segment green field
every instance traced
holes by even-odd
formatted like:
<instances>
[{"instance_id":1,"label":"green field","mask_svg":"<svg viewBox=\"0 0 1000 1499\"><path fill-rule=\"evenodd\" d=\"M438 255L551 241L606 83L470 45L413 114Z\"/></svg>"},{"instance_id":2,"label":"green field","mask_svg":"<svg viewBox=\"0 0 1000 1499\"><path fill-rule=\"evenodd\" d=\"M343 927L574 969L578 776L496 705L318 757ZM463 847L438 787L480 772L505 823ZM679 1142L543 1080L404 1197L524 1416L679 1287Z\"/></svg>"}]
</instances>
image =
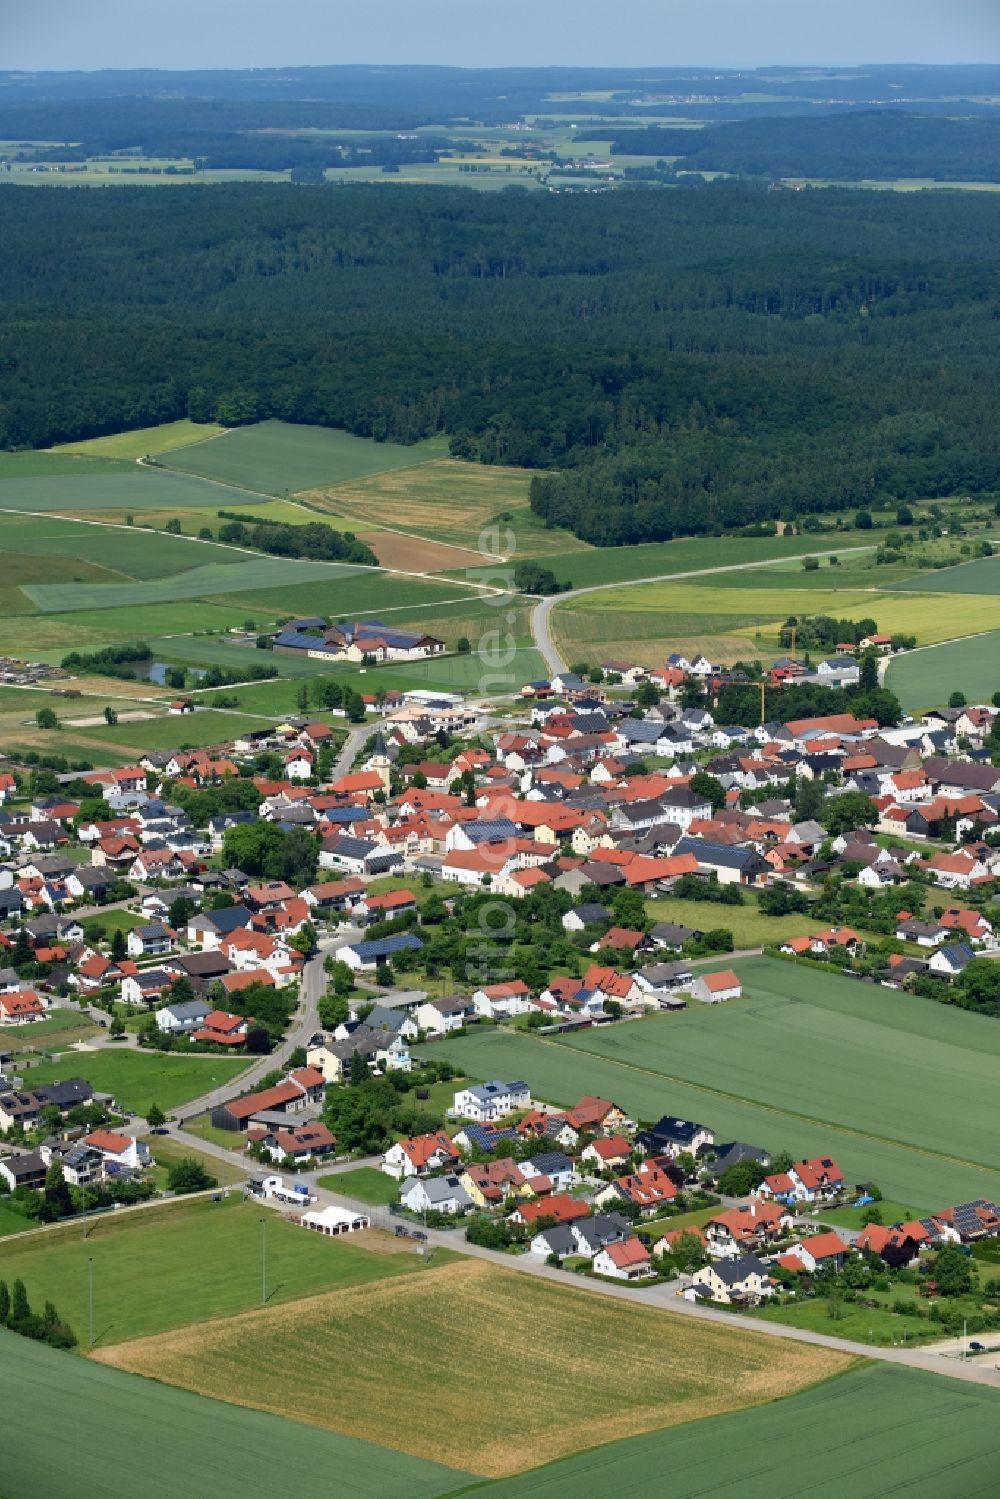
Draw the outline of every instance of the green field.
<instances>
[{"instance_id":1,"label":"green field","mask_svg":"<svg viewBox=\"0 0 1000 1499\"><path fill-rule=\"evenodd\" d=\"M98 509L120 509L128 511L172 509L189 505L238 508L241 503L253 504L257 497L253 492L211 487L194 475L142 467L134 463L107 463L83 458L61 460L51 457L52 473L40 467L23 475L11 474L8 478L0 465L0 508L26 512L79 511Z\"/></svg>"},{"instance_id":2,"label":"green field","mask_svg":"<svg viewBox=\"0 0 1000 1499\"><path fill-rule=\"evenodd\" d=\"M389 1277L420 1273L425 1261L415 1254L374 1252L348 1240L336 1241L305 1231L277 1213L233 1193L217 1202L207 1197L92 1218L86 1237L78 1222L0 1245L0 1276L10 1284L17 1275L24 1279L31 1301L52 1300L72 1326L84 1351L88 1341L88 1260L93 1259L95 1346L109 1345L259 1307L262 1293L262 1240L265 1233L268 1306ZM448 1257L445 1251L436 1252L435 1264Z\"/></svg>"},{"instance_id":3,"label":"green field","mask_svg":"<svg viewBox=\"0 0 1000 1499\"><path fill-rule=\"evenodd\" d=\"M220 437L162 455L161 461L172 469L265 494L277 495L347 482L392 469L415 466L439 456L432 449L377 442L333 429L266 421L259 424L230 430Z\"/></svg>"},{"instance_id":4,"label":"green field","mask_svg":"<svg viewBox=\"0 0 1000 1499\"><path fill-rule=\"evenodd\" d=\"M758 1409L726 1415L608 1445L488 1487L483 1499L598 1499L616 1492L643 1499L808 1499L989 1499L996 1493L998 1395L995 1391L932 1374L883 1364L868 1364L811 1389Z\"/></svg>"},{"instance_id":5,"label":"green field","mask_svg":"<svg viewBox=\"0 0 1000 1499\"><path fill-rule=\"evenodd\" d=\"M923 572L893 585L897 590L904 591L962 593L995 595L1000 592L1000 557L988 557L979 559L936 571Z\"/></svg>"},{"instance_id":6,"label":"green field","mask_svg":"<svg viewBox=\"0 0 1000 1499\"><path fill-rule=\"evenodd\" d=\"M215 546L207 553L193 553L191 543L187 543L189 563L207 554L212 560L203 565L190 566L184 571L152 581L94 584L28 584L23 591L43 612L50 613L106 608L131 608L182 599L200 599L219 594L246 593L252 590L280 588L287 590L299 584L322 582L331 585L367 569L352 564L236 554L236 560L217 561ZM286 608L291 605L292 599L285 591Z\"/></svg>"},{"instance_id":7,"label":"green field","mask_svg":"<svg viewBox=\"0 0 1000 1499\"><path fill-rule=\"evenodd\" d=\"M0 1051L48 1048L61 1043L70 1045L98 1032L88 1014L69 1009L61 1009L39 1021L27 1026L5 1029L0 1036ZM124 914L116 911L107 913L109 917ZM128 918L136 923L140 918Z\"/></svg>"},{"instance_id":8,"label":"green field","mask_svg":"<svg viewBox=\"0 0 1000 1499\"><path fill-rule=\"evenodd\" d=\"M247 1065L246 1059L133 1051L121 1052L106 1048L95 1052L73 1052L65 1054L59 1062L49 1062L25 1071L25 1082L28 1087L76 1076L84 1077L96 1091L111 1094L125 1110L140 1115L153 1101L168 1112L237 1076Z\"/></svg>"},{"instance_id":9,"label":"green field","mask_svg":"<svg viewBox=\"0 0 1000 1499\"><path fill-rule=\"evenodd\" d=\"M1000 1030L990 1019L776 959L748 958L733 963L745 984L746 998L720 1006L693 1006L681 1015L656 1017L555 1042L495 1031L437 1044L448 1058L477 1077L524 1076L540 1098L571 1105L584 1092L600 1092L648 1120L667 1112L704 1121L723 1140L736 1138L798 1154L834 1154L850 1182L877 1181L886 1196L931 1210L977 1196L998 1196L1000 1128L995 1103Z\"/></svg>"},{"instance_id":10,"label":"green field","mask_svg":"<svg viewBox=\"0 0 1000 1499\"><path fill-rule=\"evenodd\" d=\"M325 1492L335 1481L337 1499L434 1499L467 1483L468 1475L382 1447L253 1410L210 1400L62 1353L6 1332L0 1332L0 1401L8 1412L0 1468L4 1499L81 1499L82 1494L109 1499L232 1499L274 1499L275 1494Z\"/></svg>"},{"instance_id":11,"label":"green field","mask_svg":"<svg viewBox=\"0 0 1000 1499\"><path fill-rule=\"evenodd\" d=\"M724 928L732 931L735 949L741 949L781 943L793 936L819 931L829 927L829 923L800 915L771 917L761 913L756 900L750 892L745 892L745 904L741 906L727 906L710 902L702 902L669 897L647 901L647 912L655 922L673 922L700 931Z\"/></svg>"},{"instance_id":12,"label":"green field","mask_svg":"<svg viewBox=\"0 0 1000 1499\"><path fill-rule=\"evenodd\" d=\"M872 549L870 533L846 531L842 533L814 537L802 536L696 538L615 548L596 548L585 551L548 554L545 563L561 581L571 580L574 587L600 585L683 572L831 552L849 556L853 548Z\"/></svg>"},{"instance_id":13,"label":"green field","mask_svg":"<svg viewBox=\"0 0 1000 1499\"><path fill-rule=\"evenodd\" d=\"M226 429L210 424L198 424L186 418L177 421L147 428L128 431L61 445L50 451L55 453L137 460L149 455L154 455L186 445L200 442Z\"/></svg>"},{"instance_id":14,"label":"green field","mask_svg":"<svg viewBox=\"0 0 1000 1499\"><path fill-rule=\"evenodd\" d=\"M0 1201L0 1237L18 1234L36 1226L34 1222Z\"/></svg>"},{"instance_id":15,"label":"green field","mask_svg":"<svg viewBox=\"0 0 1000 1499\"><path fill-rule=\"evenodd\" d=\"M962 691L969 702L987 702L1000 686L1000 630L942 644L929 649L905 653L893 659L888 668L886 684L898 697L903 708L910 712L946 703L952 691Z\"/></svg>"},{"instance_id":16,"label":"green field","mask_svg":"<svg viewBox=\"0 0 1000 1499\"><path fill-rule=\"evenodd\" d=\"M42 516L0 513L0 548L19 557L60 558L89 561L126 577L152 579L183 571L210 560L217 564L239 563L254 559L238 549L215 545L206 550L207 544L136 526L98 524L65 516ZM4 486L0 483L0 502L3 498Z\"/></svg>"},{"instance_id":17,"label":"green field","mask_svg":"<svg viewBox=\"0 0 1000 1499\"><path fill-rule=\"evenodd\" d=\"M373 1206L385 1206L398 1200L400 1184L380 1170L370 1167L361 1167L319 1178L317 1184L334 1192Z\"/></svg>"}]
</instances>

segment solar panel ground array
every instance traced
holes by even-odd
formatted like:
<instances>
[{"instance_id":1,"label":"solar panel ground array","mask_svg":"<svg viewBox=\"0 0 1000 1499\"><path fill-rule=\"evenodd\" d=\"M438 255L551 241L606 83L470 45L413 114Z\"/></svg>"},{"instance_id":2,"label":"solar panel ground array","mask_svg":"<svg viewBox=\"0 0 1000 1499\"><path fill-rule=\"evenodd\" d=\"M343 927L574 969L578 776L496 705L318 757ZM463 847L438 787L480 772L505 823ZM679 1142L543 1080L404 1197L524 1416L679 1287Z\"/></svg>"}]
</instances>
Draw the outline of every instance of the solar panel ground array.
<instances>
[{"instance_id":1,"label":"solar panel ground array","mask_svg":"<svg viewBox=\"0 0 1000 1499\"><path fill-rule=\"evenodd\" d=\"M538 1097L568 1105L584 1092L601 1092L646 1119L668 1112L703 1121L722 1139L740 1139L806 1156L825 1151L835 1156L851 1182L875 1180L886 1195L930 1210L982 1195L1000 1201L1000 1126L995 1105L1000 1033L991 1020L777 959L752 958L735 962L747 995L743 1000L585 1033L557 1042L489 1031L441 1044L445 1054L468 1073L480 1077L524 1077Z\"/></svg>"}]
</instances>

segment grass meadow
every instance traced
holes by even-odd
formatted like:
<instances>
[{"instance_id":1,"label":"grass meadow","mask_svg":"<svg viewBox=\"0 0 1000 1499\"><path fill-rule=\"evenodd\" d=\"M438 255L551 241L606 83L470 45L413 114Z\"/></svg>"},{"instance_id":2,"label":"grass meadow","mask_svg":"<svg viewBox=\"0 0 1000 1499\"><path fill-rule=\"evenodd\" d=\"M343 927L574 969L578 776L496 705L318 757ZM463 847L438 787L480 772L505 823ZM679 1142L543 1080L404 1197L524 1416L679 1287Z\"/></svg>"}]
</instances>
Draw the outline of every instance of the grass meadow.
<instances>
[{"instance_id":1,"label":"grass meadow","mask_svg":"<svg viewBox=\"0 0 1000 1499\"><path fill-rule=\"evenodd\" d=\"M150 1377L314 1422L363 1439L389 1440L412 1454L470 1468L483 1476L500 1476L577 1450L595 1439L624 1436L777 1398L848 1367L851 1359L807 1344L765 1344L752 1331L683 1321L639 1304L617 1302L483 1263L464 1261L400 1280L381 1282L252 1315L222 1320L106 1349L101 1358ZM513 1349L517 1350L513 1374L499 1399L497 1379ZM268 1349L264 1362L252 1350Z\"/></svg>"},{"instance_id":2,"label":"grass meadow","mask_svg":"<svg viewBox=\"0 0 1000 1499\"><path fill-rule=\"evenodd\" d=\"M414 467L435 457L432 449L377 442L333 429L266 421L258 424L229 430L224 435L161 455L161 462L174 470L260 493L279 495L353 481L386 470Z\"/></svg>"},{"instance_id":3,"label":"grass meadow","mask_svg":"<svg viewBox=\"0 0 1000 1499\"><path fill-rule=\"evenodd\" d=\"M319 1185L353 1199L374 1206L386 1206L399 1200L400 1183L376 1168L370 1167L360 1167L318 1179Z\"/></svg>"},{"instance_id":4,"label":"grass meadow","mask_svg":"<svg viewBox=\"0 0 1000 1499\"><path fill-rule=\"evenodd\" d=\"M996 1197L1000 1190L997 1160L1000 1131L994 1104L1000 1035L988 1019L776 959L750 958L733 962L746 990L742 1000L708 1008L695 1003L681 1015L655 1017L554 1042L490 1030L440 1044L443 1055L478 1077L524 1076L538 1097L567 1106L588 1091L610 1096L644 1120L667 1112L704 1121L720 1139L740 1139L796 1154L834 1154L850 1182L877 1181L885 1195L928 1211L977 1196Z\"/></svg>"},{"instance_id":5,"label":"grass meadow","mask_svg":"<svg viewBox=\"0 0 1000 1499\"><path fill-rule=\"evenodd\" d=\"M226 430L216 425L195 423L186 418L173 422L60 445L50 451L59 454L75 454L87 457L102 457L121 460L135 460L202 441Z\"/></svg>"},{"instance_id":6,"label":"grass meadow","mask_svg":"<svg viewBox=\"0 0 1000 1499\"><path fill-rule=\"evenodd\" d=\"M910 712L944 704L954 690L962 691L970 702L988 702L994 691L1000 690L1000 629L989 633L941 644L929 649L909 652L896 657L889 665L886 684L898 697L904 709Z\"/></svg>"},{"instance_id":7,"label":"grass meadow","mask_svg":"<svg viewBox=\"0 0 1000 1499\"><path fill-rule=\"evenodd\" d=\"M247 1065L247 1060L209 1055L176 1055L132 1050L119 1051L106 1047L94 1052L68 1052L57 1062L50 1062L25 1070L25 1085L29 1087L77 1076L85 1078L96 1092L111 1094L125 1110L141 1115L154 1102L167 1112L236 1077Z\"/></svg>"},{"instance_id":8,"label":"grass meadow","mask_svg":"<svg viewBox=\"0 0 1000 1499\"><path fill-rule=\"evenodd\" d=\"M761 1407L601 1446L543 1468L489 1486L483 1499L593 1499L612 1493L627 1493L633 1499L663 1499L666 1493L690 1499L770 1499L793 1492L800 1499L942 1499L946 1495L985 1499L996 1490L996 1392L931 1373L871 1362L813 1388Z\"/></svg>"},{"instance_id":9,"label":"grass meadow","mask_svg":"<svg viewBox=\"0 0 1000 1499\"><path fill-rule=\"evenodd\" d=\"M93 1259L95 1347L99 1348L262 1306L262 1242L265 1232L268 1306L377 1280L421 1273L425 1261L413 1253L377 1252L348 1240L334 1242L303 1230L288 1219L233 1192L220 1199L177 1200L140 1210L100 1215L83 1224L77 1221L0 1246L0 1276L10 1282L20 1275L33 1301L52 1300L72 1325L85 1352L88 1339L88 1260Z\"/></svg>"},{"instance_id":10,"label":"grass meadow","mask_svg":"<svg viewBox=\"0 0 1000 1499\"><path fill-rule=\"evenodd\" d=\"M208 1400L66 1354L6 1332L0 1332L0 1402L17 1417L4 1423L3 1499L79 1499L83 1493L106 1499L206 1499L272 1499L276 1493L324 1493L334 1481L338 1499L437 1499L467 1483L470 1476L378 1446L220 1401ZM81 1419L82 1412L100 1412L99 1418Z\"/></svg>"}]
</instances>

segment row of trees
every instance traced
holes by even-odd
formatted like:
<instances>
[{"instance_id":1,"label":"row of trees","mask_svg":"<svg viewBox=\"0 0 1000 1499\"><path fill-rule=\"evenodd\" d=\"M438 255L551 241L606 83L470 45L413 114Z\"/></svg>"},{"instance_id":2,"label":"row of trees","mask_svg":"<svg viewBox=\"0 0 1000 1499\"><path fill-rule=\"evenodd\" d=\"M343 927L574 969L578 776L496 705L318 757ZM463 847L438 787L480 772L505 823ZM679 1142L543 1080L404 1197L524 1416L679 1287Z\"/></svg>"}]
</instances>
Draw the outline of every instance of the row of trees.
<instances>
[{"instance_id":1,"label":"row of trees","mask_svg":"<svg viewBox=\"0 0 1000 1499\"><path fill-rule=\"evenodd\" d=\"M46 1301L41 1314L35 1313L31 1308L24 1282L18 1277L9 1289L6 1280L0 1280L0 1324L9 1330L37 1341L43 1341L54 1347L68 1349L76 1345L77 1339L69 1325L61 1318L52 1302Z\"/></svg>"}]
</instances>

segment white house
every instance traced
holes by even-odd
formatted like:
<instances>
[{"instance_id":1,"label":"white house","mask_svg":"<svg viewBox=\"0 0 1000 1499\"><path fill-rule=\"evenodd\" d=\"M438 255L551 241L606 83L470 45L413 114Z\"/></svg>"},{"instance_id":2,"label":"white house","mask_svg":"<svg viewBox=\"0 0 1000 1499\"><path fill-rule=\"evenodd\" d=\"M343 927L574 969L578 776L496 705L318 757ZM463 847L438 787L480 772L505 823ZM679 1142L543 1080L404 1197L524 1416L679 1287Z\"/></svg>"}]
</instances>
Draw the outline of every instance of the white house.
<instances>
[{"instance_id":1,"label":"white house","mask_svg":"<svg viewBox=\"0 0 1000 1499\"><path fill-rule=\"evenodd\" d=\"M755 1305L773 1292L773 1286L765 1266L756 1256L747 1255L740 1258L711 1262L694 1273L691 1287L684 1293L687 1300L709 1299L725 1304L742 1303Z\"/></svg>"},{"instance_id":2,"label":"white house","mask_svg":"<svg viewBox=\"0 0 1000 1499\"><path fill-rule=\"evenodd\" d=\"M690 991L693 997L705 1003L715 1003L742 997L742 984L733 971L728 969L715 972L701 973L694 978Z\"/></svg>"},{"instance_id":3,"label":"white house","mask_svg":"<svg viewBox=\"0 0 1000 1499\"><path fill-rule=\"evenodd\" d=\"M472 1200L455 1174L424 1179L412 1176L401 1189L400 1198L404 1206L414 1212L436 1211L452 1214L464 1213L473 1206Z\"/></svg>"},{"instance_id":4,"label":"white house","mask_svg":"<svg viewBox=\"0 0 1000 1499\"><path fill-rule=\"evenodd\" d=\"M413 1017L420 1030L435 1035L444 1035L462 1028L468 1018L475 1014L476 1007L468 996L450 996L452 997L421 1003L413 1013Z\"/></svg>"},{"instance_id":5,"label":"white house","mask_svg":"<svg viewBox=\"0 0 1000 1499\"><path fill-rule=\"evenodd\" d=\"M131 1170L137 1170L149 1165L151 1160L149 1147L142 1140L105 1129L99 1129L93 1131L85 1137L84 1144L100 1151L106 1166L111 1165Z\"/></svg>"},{"instance_id":6,"label":"white house","mask_svg":"<svg viewBox=\"0 0 1000 1499\"><path fill-rule=\"evenodd\" d=\"M655 1274L648 1250L637 1237L633 1236L620 1241L608 1244L593 1257L594 1274L625 1281L649 1278Z\"/></svg>"},{"instance_id":7,"label":"white house","mask_svg":"<svg viewBox=\"0 0 1000 1499\"><path fill-rule=\"evenodd\" d=\"M514 980L481 987L472 993L472 1002L477 1014L488 1019L504 1019L525 1012L530 1008L531 992L527 985L520 980Z\"/></svg>"},{"instance_id":8,"label":"white house","mask_svg":"<svg viewBox=\"0 0 1000 1499\"><path fill-rule=\"evenodd\" d=\"M508 1082L492 1080L482 1084L474 1085L456 1092L453 1105L455 1113L461 1117L477 1121L494 1121L518 1110L530 1107L531 1100L530 1087L522 1080Z\"/></svg>"}]
</instances>

